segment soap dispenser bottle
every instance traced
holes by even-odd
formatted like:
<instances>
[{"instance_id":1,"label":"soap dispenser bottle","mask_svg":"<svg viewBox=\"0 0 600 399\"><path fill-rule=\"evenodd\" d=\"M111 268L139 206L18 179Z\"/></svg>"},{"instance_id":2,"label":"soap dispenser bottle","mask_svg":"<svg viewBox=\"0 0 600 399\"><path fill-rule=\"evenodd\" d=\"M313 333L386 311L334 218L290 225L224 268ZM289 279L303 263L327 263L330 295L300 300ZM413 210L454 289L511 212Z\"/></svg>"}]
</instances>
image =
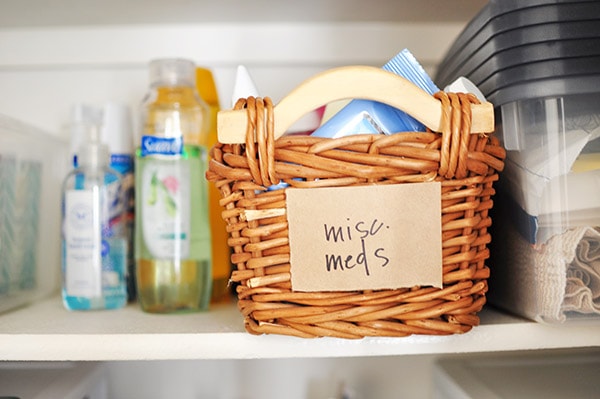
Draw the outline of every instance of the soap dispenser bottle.
<instances>
[{"instance_id":1,"label":"soap dispenser bottle","mask_svg":"<svg viewBox=\"0 0 600 399\"><path fill-rule=\"evenodd\" d=\"M110 309L123 307L127 301L127 294L125 278L127 253L127 246L123 225L123 209L120 174L109 167L110 158L107 146L100 141L98 126L90 126L82 145L77 153L77 166L65 178L62 189L62 294L64 307L71 310Z\"/></svg>"}]
</instances>

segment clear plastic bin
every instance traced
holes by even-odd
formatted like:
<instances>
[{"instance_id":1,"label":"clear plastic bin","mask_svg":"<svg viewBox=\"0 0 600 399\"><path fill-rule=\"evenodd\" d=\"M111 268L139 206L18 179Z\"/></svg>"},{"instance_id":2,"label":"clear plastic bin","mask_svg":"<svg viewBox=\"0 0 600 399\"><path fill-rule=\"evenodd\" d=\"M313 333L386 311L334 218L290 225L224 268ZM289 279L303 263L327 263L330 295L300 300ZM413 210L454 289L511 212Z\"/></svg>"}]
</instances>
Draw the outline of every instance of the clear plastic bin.
<instances>
[{"instance_id":1,"label":"clear plastic bin","mask_svg":"<svg viewBox=\"0 0 600 399\"><path fill-rule=\"evenodd\" d=\"M13 119L0 115L0 313L54 293L59 288L60 264L60 198L61 182L68 169L67 144L51 135Z\"/></svg>"},{"instance_id":2,"label":"clear plastic bin","mask_svg":"<svg viewBox=\"0 0 600 399\"><path fill-rule=\"evenodd\" d=\"M561 322L571 318L600 316L600 108L600 92L559 97L520 100L498 106L497 132L507 150L505 169L501 174L492 217L493 227L490 264L492 272L489 295L490 303L534 320L548 322Z\"/></svg>"}]
</instances>

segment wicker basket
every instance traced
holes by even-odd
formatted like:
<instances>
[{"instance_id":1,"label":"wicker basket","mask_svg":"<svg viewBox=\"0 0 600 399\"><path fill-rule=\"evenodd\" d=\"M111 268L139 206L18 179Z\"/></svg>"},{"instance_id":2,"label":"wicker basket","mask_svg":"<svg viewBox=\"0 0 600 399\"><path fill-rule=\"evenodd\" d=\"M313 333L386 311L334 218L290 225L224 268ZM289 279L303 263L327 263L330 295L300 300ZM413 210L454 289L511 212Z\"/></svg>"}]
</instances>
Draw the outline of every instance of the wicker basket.
<instances>
[{"instance_id":1,"label":"wicker basket","mask_svg":"<svg viewBox=\"0 0 600 399\"><path fill-rule=\"evenodd\" d=\"M367 336L405 336L413 334L443 335L467 332L480 323L477 314L485 303L489 270L485 263L490 254L486 246L491 239L488 229L492 221L488 213L492 207L493 183L502 169L505 152L496 138L486 133L471 134L476 121L470 110L475 109L493 125L493 108L474 105L478 102L473 95L439 93L430 97L397 76L391 77L378 68L349 68L331 71L306 85L325 88L323 103L355 93L354 98L370 98L393 105L400 101L403 110L423 121L433 112L427 132L413 132L390 135L358 135L335 139L291 135L276 138L287 126L275 124L279 116L289 113L290 101L281 101L280 114L269 99L240 99L233 110L220 115L219 130L231 130L234 124L227 114L243 114L244 126L236 137L245 137L244 142L224 144L220 142L212 150L207 178L217 186L222 195L223 217L227 223L233 263L237 266L230 279L237 283L238 307L244 317L246 330L253 334L279 334L303 337L320 337L361 338ZM441 181L442 257L443 287L420 286L389 290L366 290L347 292L297 292L292 289L287 215L272 211L285 208L286 188L271 191L266 188L281 181L298 188L411 183ZM313 97L297 89L288 96L310 101L293 113L300 115L316 108ZM386 80L395 79L402 91L390 98L390 91L397 89ZM359 89L339 85L347 77L354 87L360 80ZM425 110L420 103L424 98L437 107ZM220 141L228 133L219 131Z\"/></svg>"}]
</instances>

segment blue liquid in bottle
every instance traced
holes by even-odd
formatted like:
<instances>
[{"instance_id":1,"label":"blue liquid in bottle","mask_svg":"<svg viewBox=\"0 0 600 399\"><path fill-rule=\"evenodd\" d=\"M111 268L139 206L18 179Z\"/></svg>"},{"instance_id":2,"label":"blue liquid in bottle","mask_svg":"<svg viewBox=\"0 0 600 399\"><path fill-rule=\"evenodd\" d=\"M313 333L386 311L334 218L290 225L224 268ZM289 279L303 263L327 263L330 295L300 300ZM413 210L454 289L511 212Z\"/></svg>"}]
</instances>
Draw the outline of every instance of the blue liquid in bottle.
<instances>
[{"instance_id":1,"label":"blue liquid in bottle","mask_svg":"<svg viewBox=\"0 0 600 399\"><path fill-rule=\"evenodd\" d=\"M108 149L98 141L94 130L89 141L78 155L77 161L78 165L66 178L63 184L62 214L63 218L62 235L62 266L63 276L62 293L64 306L70 310L111 309L123 307L127 302L126 277L127 251L127 242L124 234L123 205L123 197L121 193L121 175L108 167L109 159Z\"/></svg>"}]
</instances>

